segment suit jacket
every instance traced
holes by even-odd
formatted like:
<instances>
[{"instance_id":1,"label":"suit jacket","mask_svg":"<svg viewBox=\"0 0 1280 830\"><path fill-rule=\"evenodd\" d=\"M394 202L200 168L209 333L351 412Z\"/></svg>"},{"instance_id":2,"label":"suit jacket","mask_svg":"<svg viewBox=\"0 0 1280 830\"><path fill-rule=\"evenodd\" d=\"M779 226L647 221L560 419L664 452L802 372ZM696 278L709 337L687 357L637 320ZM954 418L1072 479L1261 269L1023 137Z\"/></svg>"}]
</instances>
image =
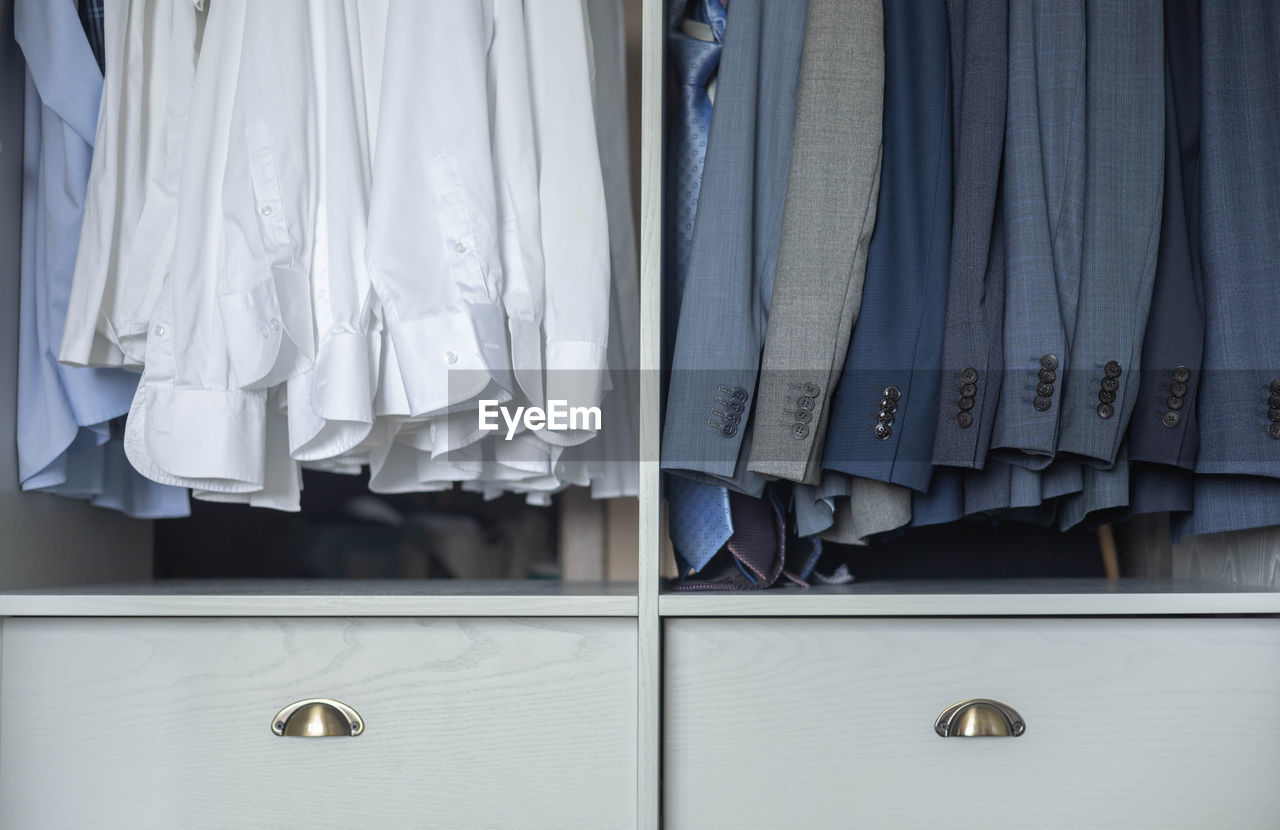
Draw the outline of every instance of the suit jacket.
<instances>
[{"instance_id":1,"label":"suit jacket","mask_svg":"<svg viewBox=\"0 0 1280 830\"><path fill-rule=\"evenodd\" d=\"M953 92L953 145L954 197L950 266L937 429L933 457L936 465L981 469L984 465L999 398L1001 381L1004 265L1003 235L997 201L1003 153L1008 82L1008 0L948 0Z\"/></svg>"},{"instance_id":2,"label":"suit jacket","mask_svg":"<svg viewBox=\"0 0 1280 830\"><path fill-rule=\"evenodd\" d=\"M1110 0L1087 0L1088 71L1087 84L1088 154L1085 191L1086 204L1080 297L1063 392L1058 451L1102 467L1113 466L1138 396L1143 341L1157 260L1163 188L1164 122L1162 6L1160 0L1115 3ZM1121 489L1127 502L1127 484Z\"/></svg>"},{"instance_id":3,"label":"suit jacket","mask_svg":"<svg viewBox=\"0 0 1280 830\"><path fill-rule=\"evenodd\" d=\"M1131 514L1192 510L1192 475L1198 448L1197 397L1203 349L1204 301L1200 259L1200 196L1199 189L1201 36L1199 0L1165 0L1165 178L1162 228L1151 307L1143 348L1141 383L1129 433Z\"/></svg>"},{"instance_id":4,"label":"suit jacket","mask_svg":"<svg viewBox=\"0 0 1280 830\"><path fill-rule=\"evenodd\" d=\"M951 237L951 101L946 0L925 0L909 3L884 0L886 79L883 122L884 150L877 225L871 240L860 311L834 398L823 460L823 468L924 491L931 477Z\"/></svg>"},{"instance_id":5,"label":"suit jacket","mask_svg":"<svg viewBox=\"0 0 1280 830\"><path fill-rule=\"evenodd\" d=\"M867 251L875 219L880 170L884 73L883 14L880 0L811 0L808 11L790 172L770 318L763 355L749 468L766 476L817 483L831 389L843 365L849 337L860 304Z\"/></svg>"},{"instance_id":6,"label":"suit jacket","mask_svg":"<svg viewBox=\"0 0 1280 830\"><path fill-rule=\"evenodd\" d=\"M1036 0L1011 4L1009 23L1009 92L1002 191L1004 200L1007 256L1003 326L1004 375L990 449L1006 462L1036 470L1047 468L1056 452L1062 382L1070 367L1069 352L1075 325L1080 276L1085 176L1085 0Z\"/></svg>"},{"instance_id":7,"label":"suit jacket","mask_svg":"<svg viewBox=\"0 0 1280 830\"><path fill-rule=\"evenodd\" d=\"M662 445L662 468L759 496L766 480L746 469L748 425L768 317L790 158L798 73L804 36L806 3L767 3L762 0L736 0L726 25L711 126L676 340Z\"/></svg>"},{"instance_id":8,"label":"suit jacket","mask_svg":"<svg viewBox=\"0 0 1280 830\"><path fill-rule=\"evenodd\" d=\"M1213 416L1213 428L1200 431L1193 512L1174 521L1174 537L1280 524L1280 422L1275 420L1280 387L1280 339L1275 338L1271 321L1280 302L1280 281L1276 277L1276 264L1280 259L1280 200L1280 169L1273 154L1280 145L1280 56L1274 46L1280 42L1280 6L1266 0L1234 0L1202 4L1202 128L1200 167L1202 265L1206 318L1203 364L1197 397Z\"/></svg>"}]
</instances>

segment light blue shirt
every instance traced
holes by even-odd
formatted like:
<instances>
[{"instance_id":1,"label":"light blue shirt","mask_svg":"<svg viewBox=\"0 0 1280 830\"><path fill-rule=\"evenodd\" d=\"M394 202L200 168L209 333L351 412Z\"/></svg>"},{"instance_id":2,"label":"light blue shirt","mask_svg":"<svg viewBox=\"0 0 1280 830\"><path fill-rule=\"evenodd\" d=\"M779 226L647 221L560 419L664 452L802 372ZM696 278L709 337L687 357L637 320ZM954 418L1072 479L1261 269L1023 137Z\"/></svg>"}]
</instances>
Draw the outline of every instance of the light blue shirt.
<instances>
[{"instance_id":1,"label":"light blue shirt","mask_svg":"<svg viewBox=\"0 0 1280 830\"><path fill-rule=\"evenodd\" d=\"M129 467L120 435L109 422L128 413L139 376L120 370L73 368L60 365L55 357L62 339L81 226L103 79L78 16L75 0L18 0L15 11L16 36L27 62L25 106L23 209L20 291L19 374L17 428L21 488L81 499L143 519L189 515L187 490L151 482Z\"/></svg>"}]
</instances>

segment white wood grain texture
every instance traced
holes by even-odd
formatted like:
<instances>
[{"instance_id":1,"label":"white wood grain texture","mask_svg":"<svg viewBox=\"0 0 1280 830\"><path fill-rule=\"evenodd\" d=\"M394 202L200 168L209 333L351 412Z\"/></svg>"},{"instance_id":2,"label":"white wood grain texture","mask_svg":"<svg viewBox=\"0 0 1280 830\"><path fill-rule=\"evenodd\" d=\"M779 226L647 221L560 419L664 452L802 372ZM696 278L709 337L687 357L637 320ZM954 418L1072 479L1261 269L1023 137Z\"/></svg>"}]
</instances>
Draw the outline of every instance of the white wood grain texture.
<instances>
[{"instance_id":1,"label":"white wood grain texture","mask_svg":"<svg viewBox=\"0 0 1280 830\"><path fill-rule=\"evenodd\" d=\"M708 827L909 830L1070 830L1112 828L1119 830L1273 830L1280 815L1280 706L1280 619L1221 619L833 620L818 619L680 620L666 623L665 827L671 830ZM993 698L1014 707L1027 721L1027 733L1014 739L939 739L933 721L948 705L975 697Z\"/></svg>"},{"instance_id":2,"label":"white wood grain texture","mask_svg":"<svg viewBox=\"0 0 1280 830\"><path fill-rule=\"evenodd\" d=\"M638 614L639 634L637 827L641 830L658 830L661 822L660 764L661 734L661 659L662 636L658 611L659 577L661 483L658 465L660 437L661 278L663 71L663 0L643 0L641 167L641 202L640 269L641 277L640 490Z\"/></svg>"},{"instance_id":3,"label":"white wood grain texture","mask_svg":"<svg viewBox=\"0 0 1280 830\"><path fill-rule=\"evenodd\" d=\"M560 523L559 532L559 558L561 578L573 581L603 581L605 572L606 524L605 520L606 502L592 498L589 489L580 487L570 487L556 497Z\"/></svg>"},{"instance_id":4,"label":"white wood grain texture","mask_svg":"<svg viewBox=\"0 0 1280 830\"><path fill-rule=\"evenodd\" d=\"M1238 585L1260 585L1280 589L1280 528L1269 527L1194 537L1172 545L1174 578L1211 579Z\"/></svg>"},{"instance_id":5,"label":"white wood grain texture","mask_svg":"<svg viewBox=\"0 0 1280 830\"><path fill-rule=\"evenodd\" d=\"M100 617L133 616L186 617L385 617L636 616L635 586L622 583L567 583L555 581L391 580L176 580L0 593L0 616L83 616Z\"/></svg>"},{"instance_id":6,"label":"white wood grain texture","mask_svg":"<svg viewBox=\"0 0 1280 830\"><path fill-rule=\"evenodd\" d=\"M889 580L861 582L845 586L817 586L808 590L790 589L749 593L669 593L661 595L660 612L664 617L793 616L869 617L884 616L1044 616L1280 614L1280 591L1248 588L1219 582L1154 580L1058 579L979 579L970 580Z\"/></svg>"},{"instance_id":7,"label":"white wood grain texture","mask_svg":"<svg viewBox=\"0 0 1280 830\"><path fill-rule=\"evenodd\" d=\"M9 830L101 830L389 828L631 828L635 804L635 623L628 620L10 620L5 624L3 698L0 702L0 825ZM362 736L328 739L279 738L269 731L274 713L291 702L311 697L332 697L357 709L367 724Z\"/></svg>"}]
</instances>

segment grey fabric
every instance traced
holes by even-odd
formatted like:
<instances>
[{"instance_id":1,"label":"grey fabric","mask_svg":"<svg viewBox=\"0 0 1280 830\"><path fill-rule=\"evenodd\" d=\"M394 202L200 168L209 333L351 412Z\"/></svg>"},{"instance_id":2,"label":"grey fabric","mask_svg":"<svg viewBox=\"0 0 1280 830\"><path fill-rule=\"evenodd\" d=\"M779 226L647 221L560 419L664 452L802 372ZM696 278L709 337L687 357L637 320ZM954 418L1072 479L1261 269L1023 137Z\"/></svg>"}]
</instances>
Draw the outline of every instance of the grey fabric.
<instances>
[{"instance_id":1,"label":"grey fabric","mask_svg":"<svg viewBox=\"0 0 1280 830\"><path fill-rule=\"evenodd\" d=\"M875 220L880 171L884 75L883 12L880 0L811 0L807 17L791 163L776 274L757 397L749 469L766 476L813 483L818 482L830 393L841 371L860 302L869 242Z\"/></svg>"},{"instance_id":2,"label":"grey fabric","mask_svg":"<svg viewBox=\"0 0 1280 830\"><path fill-rule=\"evenodd\" d=\"M864 544L869 537L903 527L909 524L912 518L912 491L907 488L874 480L854 477L850 482L850 497L835 501L834 525L820 535L824 540L848 544Z\"/></svg>"},{"instance_id":3,"label":"grey fabric","mask_svg":"<svg viewBox=\"0 0 1280 830\"><path fill-rule=\"evenodd\" d=\"M794 487L795 533L800 536L818 536L825 540L849 544L863 544L868 537L898 529L910 523L913 504L912 491L905 487L824 470L819 486L800 484Z\"/></svg>"},{"instance_id":4,"label":"grey fabric","mask_svg":"<svg viewBox=\"0 0 1280 830\"><path fill-rule=\"evenodd\" d=\"M1007 256L1004 295L1003 351L1004 377L989 451L1005 462L1037 470L1047 467L1055 456L1063 378L1069 369L1068 352L1075 325L1081 261L1081 238L1084 215L1086 71L1085 0L1032 0L1009 6L1009 89L1002 191L1004 201ZM1047 355L1059 361L1053 380L1043 365Z\"/></svg>"},{"instance_id":5,"label":"grey fabric","mask_svg":"<svg viewBox=\"0 0 1280 830\"><path fill-rule=\"evenodd\" d=\"M998 189L1003 156L1008 85L1008 0L949 0L953 94L954 189L950 270L937 429L933 458L935 465L980 469L984 466L999 399L1002 370L1002 338L1004 266L1003 218ZM973 377L974 395L967 398L973 405L967 411L960 408L966 376Z\"/></svg>"},{"instance_id":6,"label":"grey fabric","mask_svg":"<svg viewBox=\"0 0 1280 830\"><path fill-rule=\"evenodd\" d=\"M1087 7L1088 90L1087 99L1088 142L1082 275L1077 318L1064 383L1058 451L1097 466L1110 467L1116 460L1139 390L1141 354L1156 265L1162 212L1164 140L1163 14L1160 0L1134 0L1120 4L1109 0L1089 0ZM1115 362L1120 368L1114 403L1099 402L1107 364Z\"/></svg>"},{"instance_id":7,"label":"grey fabric","mask_svg":"<svg viewBox=\"0 0 1280 830\"><path fill-rule=\"evenodd\" d=\"M743 414L750 412L769 311L786 188L796 104L796 89L804 36L806 2L766 3L762 0L736 0L727 21L705 163L674 352L662 446L662 469L757 496L763 493L765 478L747 470L749 417L729 424L726 406L736 388L744 391Z\"/></svg>"}]
</instances>

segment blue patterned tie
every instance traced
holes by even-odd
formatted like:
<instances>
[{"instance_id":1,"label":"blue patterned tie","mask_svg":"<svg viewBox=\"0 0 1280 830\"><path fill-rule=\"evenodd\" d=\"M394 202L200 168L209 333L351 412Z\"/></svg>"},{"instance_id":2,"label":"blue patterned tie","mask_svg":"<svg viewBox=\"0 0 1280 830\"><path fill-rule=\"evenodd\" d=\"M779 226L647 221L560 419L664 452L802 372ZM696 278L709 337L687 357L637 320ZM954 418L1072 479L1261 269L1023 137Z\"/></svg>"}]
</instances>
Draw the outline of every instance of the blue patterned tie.
<instances>
[{"instance_id":1,"label":"blue patterned tie","mask_svg":"<svg viewBox=\"0 0 1280 830\"><path fill-rule=\"evenodd\" d=\"M671 539L680 564L681 577L702 570L733 535L733 526L730 511L729 493L726 489L672 476L667 478L667 495L669 503L669 526Z\"/></svg>"},{"instance_id":2,"label":"blue patterned tie","mask_svg":"<svg viewBox=\"0 0 1280 830\"><path fill-rule=\"evenodd\" d=\"M713 106L706 87L718 68L727 15L719 0L668 0L668 51L678 88L669 123L670 129L667 153L665 216L665 261L664 355L671 356L676 322L679 315ZM734 534L728 492L723 488L676 477L667 477L671 539L681 562L681 574L701 570ZM692 36L685 31L686 17L710 29L710 41Z\"/></svg>"}]
</instances>

